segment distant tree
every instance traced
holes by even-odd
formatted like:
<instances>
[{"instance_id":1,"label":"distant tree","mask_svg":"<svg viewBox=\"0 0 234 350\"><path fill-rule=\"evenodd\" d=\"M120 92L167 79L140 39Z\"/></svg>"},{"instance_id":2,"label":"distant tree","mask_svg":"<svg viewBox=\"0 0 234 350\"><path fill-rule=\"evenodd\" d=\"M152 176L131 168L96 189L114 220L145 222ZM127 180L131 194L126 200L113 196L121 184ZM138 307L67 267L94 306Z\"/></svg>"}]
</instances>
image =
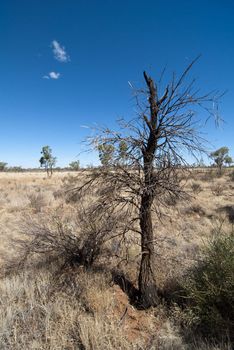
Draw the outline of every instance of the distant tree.
<instances>
[{"instance_id":1,"label":"distant tree","mask_svg":"<svg viewBox=\"0 0 234 350\"><path fill-rule=\"evenodd\" d=\"M225 159L225 165L229 166L234 162L231 156L227 156Z\"/></svg>"},{"instance_id":2,"label":"distant tree","mask_svg":"<svg viewBox=\"0 0 234 350\"><path fill-rule=\"evenodd\" d=\"M94 164L92 163L90 163L86 165L86 169L94 169Z\"/></svg>"},{"instance_id":3,"label":"distant tree","mask_svg":"<svg viewBox=\"0 0 234 350\"><path fill-rule=\"evenodd\" d=\"M115 152L115 148L112 144L103 142L105 143L103 143L98 145L99 158L100 160L102 165L106 167L110 166L113 160L114 152Z\"/></svg>"},{"instance_id":4,"label":"distant tree","mask_svg":"<svg viewBox=\"0 0 234 350\"><path fill-rule=\"evenodd\" d=\"M20 166L11 166L13 167L9 167L8 170L8 171L15 172L22 172L25 170Z\"/></svg>"},{"instance_id":5,"label":"distant tree","mask_svg":"<svg viewBox=\"0 0 234 350\"><path fill-rule=\"evenodd\" d=\"M45 168L48 177L51 177L53 173L53 167L55 166L56 162L56 157L53 157L52 154L52 149L48 146L43 146L42 149L41 153L42 155L39 161L40 162L40 166Z\"/></svg>"},{"instance_id":6,"label":"distant tree","mask_svg":"<svg viewBox=\"0 0 234 350\"><path fill-rule=\"evenodd\" d=\"M222 168L224 164L226 164L230 165L233 161L229 154L229 148L227 147L221 147L215 151L211 153L210 152L210 157L213 159L219 170L220 175L222 172Z\"/></svg>"},{"instance_id":7,"label":"distant tree","mask_svg":"<svg viewBox=\"0 0 234 350\"><path fill-rule=\"evenodd\" d=\"M206 167L206 165L202 157L201 158L197 160L197 161L192 164L192 167L196 168L200 167L198 168L202 168Z\"/></svg>"},{"instance_id":8,"label":"distant tree","mask_svg":"<svg viewBox=\"0 0 234 350\"><path fill-rule=\"evenodd\" d=\"M70 170L78 171L80 168L80 164L79 160L75 161L74 161L69 164L69 167L72 169Z\"/></svg>"},{"instance_id":9,"label":"distant tree","mask_svg":"<svg viewBox=\"0 0 234 350\"><path fill-rule=\"evenodd\" d=\"M2 171L6 170L7 163L5 162L0 162L0 171Z\"/></svg>"},{"instance_id":10,"label":"distant tree","mask_svg":"<svg viewBox=\"0 0 234 350\"><path fill-rule=\"evenodd\" d=\"M123 140L121 140L119 144L119 157L120 163L124 165L126 163L128 156L128 144Z\"/></svg>"}]
</instances>

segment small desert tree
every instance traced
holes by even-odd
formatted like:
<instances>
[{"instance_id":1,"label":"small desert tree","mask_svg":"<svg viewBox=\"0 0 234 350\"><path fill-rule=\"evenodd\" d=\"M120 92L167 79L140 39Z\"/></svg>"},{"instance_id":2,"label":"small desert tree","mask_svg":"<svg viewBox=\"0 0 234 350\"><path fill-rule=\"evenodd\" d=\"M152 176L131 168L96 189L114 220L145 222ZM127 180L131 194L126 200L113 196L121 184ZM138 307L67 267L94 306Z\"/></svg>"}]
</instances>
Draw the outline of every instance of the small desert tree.
<instances>
[{"instance_id":1,"label":"small desert tree","mask_svg":"<svg viewBox=\"0 0 234 350\"><path fill-rule=\"evenodd\" d=\"M56 156L55 158L52 154L52 149L48 146L43 146L42 149L41 153L42 155L39 161L40 162L40 166L45 168L48 177L51 177L53 173L53 167L55 166L56 162Z\"/></svg>"},{"instance_id":2,"label":"small desert tree","mask_svg":"<svg viewBox=\"0 0 234 350\"><path fill-rule=\"evenodd\" d=\"M74 161L69 164L69 166L72 170L77 171L80 169L80 164L79 160L75 161Z\"/></svg>"},{"instance_id":3,"label":"small desert tree","mask_svg":"<svg viewBox=\"0 0 234 350\"><path fill-rule=\"evenodd\" d=\"M123 140L122 139L119 143L119 155L120 161L123 165L127 162L128 152L128 147L127 143Z\"/></svg>"},{"instance_id":4,"label":"small desert tree","mask_svg":"<svg viewBox=\"0 0 234 350\"><path fill-rule=\"evenodd\" d=\"M220 175L222 172L222 168L224 165L225 164L230 165L233 161L231 157L229 155L229 148L227 147L221 147L215 151L211 153L210 152L210 157L213 159L219 170Z\"/></svg>"},{"instance_id":5,"label":"small desert tree","mask_svg":"<svg viewBox=\"0 0 234 350\"><path fill-rule=\"evenodd\" d=\"M0 162L0 171L5 171L6 169L7 163L5 162Z\"/></svg>"},{"instance_id":6,"label":"small desert tree","mask_svg":"<svg viewBox=\"0 0 234 350\"><path fill-rule=\"evenodd\" d=\"M139 112L135 119L128 121L120 120L117 132L109 129L99 129L96 136L90 138L89 143L103 155L103 144L108 151L108 162L102 162L103 166L90 173L84 184L74 190L85 194L93 188L99 197L95 211L99 205L99 210L122 214L122 218L113 233L113 238L119 237L123 242L126 238L126 233L131 232L140 238L141 256L138 275L139 301L142 307L148 307L157 303L159 294L154 260L155 256L155 248L157 233L153 231L152 214L153 209L160 215L160 208L168 203L168 197L183 197L185 193L180 181L181 173L187 166L186 157L187 153L200 157L205 148L204 141L197 130L201 122L197 120L199 107L210 115L211 111L208 105L214 106L218 97L211 94L199 95L194 85L194 80L188 81L187 76L196 59L194 60L177 79L174 74L160 97L160 83L156 83L145 71L143 76L146 86L144 90L136 91L136 99ZM120 145L124 145L124 155L125 162L124 167L121 161ZM110 159L111 153L111 168L106 166ZM125 212L125 220L122 219Z\"/></svg>"}]
</instances>

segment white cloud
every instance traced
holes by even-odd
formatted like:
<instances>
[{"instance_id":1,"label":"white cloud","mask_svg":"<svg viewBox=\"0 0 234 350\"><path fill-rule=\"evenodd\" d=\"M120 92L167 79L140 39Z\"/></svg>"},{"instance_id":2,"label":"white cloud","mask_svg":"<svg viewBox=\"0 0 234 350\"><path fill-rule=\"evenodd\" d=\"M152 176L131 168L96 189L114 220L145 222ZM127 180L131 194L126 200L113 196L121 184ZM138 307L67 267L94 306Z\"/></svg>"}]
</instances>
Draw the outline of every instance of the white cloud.
<instances>
[{"instance_id":1,"label":"white cloud","mask_svg":"<svg viewBox=\"0 0 234 350\"><path fill-rule=\"evenodd\" d=\"M66 62L70 61L70 57L69 56L65 50L65 47L61 46L58 41L54 40L52 41L52 45L54 56L54 58L60 62Z\"/></svg>"},{"instance_id":2,"label":"white cloud","mask_svg":"<svg viewBox=\"0 0 234 350\"><path fill-rule=\"evenodd\" d=\"M59 79L60 75L60 73L58 73L51 71L53 72L49 72L48 75L43 76L43 79L52 79L56 80Z\"/></svg>"},{"instance_id":3,"label":"white cloud","mask_svg":"<svg viewBox=\"0 0 234 350\"><path fill-rule=\"evenodd\" d=\"M59 79L60 75L60 73L52 72L50 72L49 75L50 78L53 79Z\"/></svg>"}]
</instances>

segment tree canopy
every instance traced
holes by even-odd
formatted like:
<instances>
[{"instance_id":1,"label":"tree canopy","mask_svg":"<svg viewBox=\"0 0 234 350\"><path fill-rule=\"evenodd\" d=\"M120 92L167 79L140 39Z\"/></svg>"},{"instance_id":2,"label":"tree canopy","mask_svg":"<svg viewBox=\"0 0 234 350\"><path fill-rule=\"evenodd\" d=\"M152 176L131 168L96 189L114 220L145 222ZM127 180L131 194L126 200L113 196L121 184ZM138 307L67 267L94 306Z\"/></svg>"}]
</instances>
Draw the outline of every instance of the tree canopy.
<instances>
[{"instance_id":1,"label":"tree canopy","mask_svg":"<svg viewBox=\"0 0 234 350\"><path fill-rule=\"evenodd\" d=\"M230 165L233 163L233 159L232 158L229 154L229 148L225 146L223 147L222 147L213 152L210 153L210 157L212 158L219 169L220 174L222 171L222 167L225 165L223 164Z\"/></svg>"},{"instance_id":2,"label":"tree canopy","mask_svg":"<svg viewBox=\"0 0 234 350\"><path fill-rule=\"evenodd\" d=\"M43 146L42 149L41 153L42 155L40 159L39 158L40 166L45 168L48 177L52 176L53 172L53 167L55 166L56 162L56 156L55 158L52 154L52 149L48 146Z\"/></svg>"}]
</instances>

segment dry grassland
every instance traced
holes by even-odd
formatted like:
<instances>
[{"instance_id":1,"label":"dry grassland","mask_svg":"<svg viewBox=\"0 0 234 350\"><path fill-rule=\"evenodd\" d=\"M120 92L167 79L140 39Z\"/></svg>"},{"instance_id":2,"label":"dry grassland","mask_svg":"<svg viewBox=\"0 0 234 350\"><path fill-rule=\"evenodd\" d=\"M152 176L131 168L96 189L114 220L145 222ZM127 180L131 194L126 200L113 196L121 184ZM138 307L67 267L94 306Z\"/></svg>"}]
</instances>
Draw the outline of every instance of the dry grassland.
<instances>
[{"instance_id":1,"label":"dry grassland","mask_svg":"<svg viewBox=\"0 0 234 350\"><path fill-rule=\"evenodd\" d=\"M12 258L18 256L18 247L15 241L21 238L25 230L30 231L30 223L51 223L51 220L59 220L74 230L79 230L76 215L76 209L79 203L66 202L63 187L64 179L69 173L55 173L52 179L47 179L44 173L0 173L0 263L1 267L0 292L0 349L62 349L66 350L81 349L89 350L138 349L160 349L165 350L184 349L232 349L227 345L217 347L193 340L185 341L180 334L174 316L170 318L163 305L144 311L136 310L129 302L128 298L118 286L113 284L111 276L111 268L114 268L114 261L103 261L104 268L97 267L91 271L86 271L81 267L68 269L58 277L56 273L56 264L41 257L40 264L28 263L24 268L16 270L4 275L5 267ZM162 211L161 221L155 215L154 224L157 257L156 266L159 286L164 287L172 278L177 279L184 271L196 261L205 242L211 239L219 225L224 229L230 229L234 222L234 183L227 174L219 178L209 176L205 173L193 173L186 185L191 197L188 201L173 203L168 202L168 207ZM130 264L121 266L131 279L136 282L136 268L139 257L139 247L131 246L128 253Z\"/></svg>"}]
</instances>

